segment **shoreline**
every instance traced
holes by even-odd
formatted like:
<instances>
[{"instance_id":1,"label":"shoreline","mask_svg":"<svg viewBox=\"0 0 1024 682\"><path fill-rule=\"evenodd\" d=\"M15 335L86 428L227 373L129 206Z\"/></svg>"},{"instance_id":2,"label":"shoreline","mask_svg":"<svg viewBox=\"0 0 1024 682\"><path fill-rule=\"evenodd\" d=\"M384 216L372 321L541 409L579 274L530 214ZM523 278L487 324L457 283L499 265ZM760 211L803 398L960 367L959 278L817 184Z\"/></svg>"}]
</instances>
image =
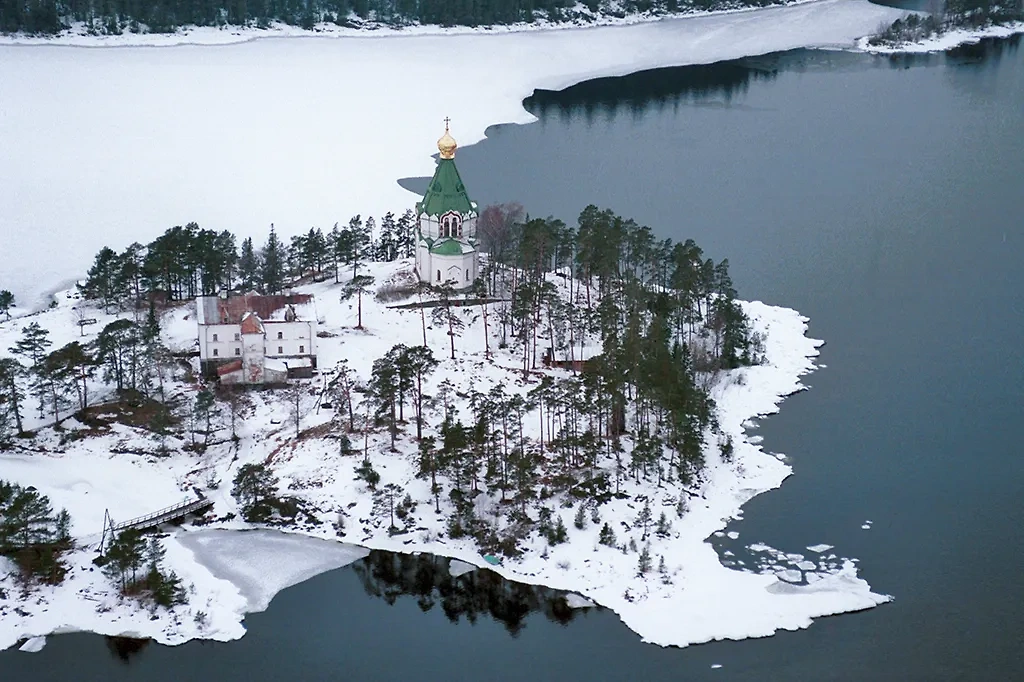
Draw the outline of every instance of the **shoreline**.
<instances>
[{"instance_id":1,"label":"shoreline","mask_svg":"<svg viewBox=\"0 0 1024 682\"><path fill-rule=\"evenodd\" d=\"M350 39L427 37L473 35L502 35L538 32L574 31L592 28L622 27L698 18L730 15L818 3L825 0L783 0L772 5L708 11L696 11L659 14L649 12L619 17L592 13L590 22L579 19L554 23L548 20L480 26L443 26L435 24L418 24L396 27L369 22L365 27L352 28L324 22L311 29L276 22L268 28L229 26L215 27L193 26L176 29L174 33L124 33L117 35L91 35L81 32L84 23L53 36L36 36L21 34L0 34L0 46L60 46L94 48L105 47L137 47L224 46L277 38L295 38Z\"/></svg>"},{"instance_id":2,"label":"shoreline","mask_svg":"<svg viewBox=\"0 0 1024 682\"><path fill-rule=\"evenodd\" d=\"M979 28L966 28L950 30L921 41L890 45L869 45L870 36L860 38L857 42L857 49L870 54L883 55L901 55L945 52L966 45L973 45L987 39L1005 39L1024 34L1024 22L1014 22L1007 24L1000 24Z\"/></svg>"},{"instance_id":3,"label":"shoreline","mask_svg":"<svg viewBox=\"0 0 1024 682\"><path fill-rule=\"evenodd\" d=\"M434 169L428 141L436 138L439 122L452 113L447 101L432 96L427 74L453 63L462 64L463 77L480 85L474 104L459 111L457 136L463 149L484 139L489 126L536 121L522 103L536 89L561 89L583 81L664 67L701 64L799 48L853 47L857 38L904 13L861 0L818 1L714 15L698 15L631 25L510 33L467 32L447 37L407 35L403 41L368 35L359 40L260 40L223 51L212 64L196 49L127 52L119 50L35 51L1 44L0 77L21 106L9 112L10 150L0 162L0 174L12 177L10 208L0 220L0 229L14 235L6 260L0 263L0 280L21 301L38 301L42 291L89 268L92 255L104 245L119 250L136 241L146 241L168 227L192 221L229 230L241 238L256 236L272 221L286 238L313 225L325 227L357 213L376 216L412 202L414 195L397 184L396 178L429 175ZM348 88L324 87L353 60L366 66L351 85L378 107L347 107ZM96 80L89 94L95 101L71 127L62 114L83 82ZM252 140L276 140L282 121L296 121L301 111L302 123L284 147L252 145ZM312 167L323 171L297 193L281 194L281 177L307 177ZM206 123L212 105L222 120L246 121L244 129L214 132ZM188 84L172 109L164 103L166 82ZM94 159L88 183L76 181L81 172L68 158ZM52 202L39 188L51 185L66 187L66 202ZM55 254L42 273L30 263L39 249ZM145 172L124 177L123 160L129 159ZM361 164L361 153L389 160L385 163ZM132 106L107 107L110 97L121 98ZM266 106L266 91L275 91L279 104ZM154 200L138 203L122 199L140 194ZM128 114L132 110L148 111L146 118ZM414 99L418 107L401 106Z\"/></svg>"},{"instance_id":4,"label":"shoreline","mask_svg":"<svg viewBox=\"0 0 1024 682\"><path fill-rule=\"evenodd\" d=\"M235 545L208 544L202 557L194 539L225 531L272 532L276 530L236 520L184 526L165 541L168 565L191 587L189 605L152 612L118 594L101 572L90 569L94 550L77 550L67 557L72 569L63 586L38 588L30 603L10 604L24 609L23 616L0 607L0 649L23 640L71 630L150 638L162 644L178 644L195 639L233 640L243 636L245 614L263 609L279 590L356 559L369 548L405 553L425 552L495 571L506 579L575 593L613 611L647 643L680 647L712 640L771 636L777 631L808 627L816 617L866 609L890 600L857 576L856 561L825 552L806 560L805 585L793 585L792 568L777 556L759 567L727 568L708 540L740 514L746 501L780 486L793 469L764 449L748 427L752 420L777 412L785 397L806 389L800 378L812 371L822 342L806 337L807 320L794 310L749 301L743 305L757 330L766 332L767 364L726 371L713 389L722 431L735 439L735 459L723 462L713 441L706 444L703 480L684 517L672 519L672 535L650 541L652 556L666 557L668 572L638 577L635 556L596 544L597 524L580 531L570 525L568 543L551 547L535 535L527 538L523 555L495 567L486 562L473 540L442 538L446 517L434 515L427 484L415 477L415 443L403 441L398 453L373 450L372 458L385 480L403 484L423 506L414 532L393 536L373 519L372 500L353 473L360 457L335 455L336 445L314 438L292 441L287 426L274 427L275 403L261 396L251 422L267 424L244 435L240 448L218 447L203 456L209 468L196 469L196 456L183 452L159 459L137 455L108 455L112 441L144 447L137 434L123 428L111 438L84 439L60 452L51 429L43 429L33 442L37 455L7 455L0 463L0 477L34 485L72 513L80 539L102 507L125 501L103 490L119 490L130 475L141 493L133 508L111 509L117 519L179 495L181 490L216 473L223 483L210 491L218 518L238 509L225 487L235 466L273 456L281 483L318 511L320 525L283 529L291 546L260 552L259 535L233 534ZM601 517L615 527L635 521L637 496L650 496L657 510L670 498L666 489L627 480L622 488L629 496L602 504ZM442 376L474 385L505 377L500 362L482 363L482 342L456 361L445 361ZM369 327L386 320L379 333L419 332L418 315L371 308L363 313ZM348 351L381 345L377 334L351 334L348 327L338 327ZM337 532L330 523L344 503L348 503L344 533ZM180 336L186 329L165 318L165 328ZM683 610L701 616L681 622L671 617ZM822 546L829 538L806 538L809 547ZM103 498L96 502L82 494L84 486ZM260 564L259 556L277 556L278 563ZM0 577L0 587L12 592L14 586ZM470 327L462 344L481 330Z\"/></svg>"}]
</instances>

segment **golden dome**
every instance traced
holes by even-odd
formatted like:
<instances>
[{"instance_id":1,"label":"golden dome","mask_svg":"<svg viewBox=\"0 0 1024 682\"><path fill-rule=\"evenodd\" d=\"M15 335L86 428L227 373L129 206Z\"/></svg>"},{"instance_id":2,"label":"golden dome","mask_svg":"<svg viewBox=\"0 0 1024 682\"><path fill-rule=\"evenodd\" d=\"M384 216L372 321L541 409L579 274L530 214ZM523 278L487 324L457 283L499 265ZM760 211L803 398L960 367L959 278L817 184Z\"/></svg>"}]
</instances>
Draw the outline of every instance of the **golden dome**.
<instances>
[{"instance_id":1,"label":"golden dome","mask_svg":"<svg viewBox=\"0 0 1024 682\"><path fill-rule=\"evenodd\" d=\"M457 143L451 136L449 133L448 126L449 119L445 118L446 125L444 135L438 140L437 144L440 154L440 159L453 159L457 148Z\"/></svg>"}]
</instances>

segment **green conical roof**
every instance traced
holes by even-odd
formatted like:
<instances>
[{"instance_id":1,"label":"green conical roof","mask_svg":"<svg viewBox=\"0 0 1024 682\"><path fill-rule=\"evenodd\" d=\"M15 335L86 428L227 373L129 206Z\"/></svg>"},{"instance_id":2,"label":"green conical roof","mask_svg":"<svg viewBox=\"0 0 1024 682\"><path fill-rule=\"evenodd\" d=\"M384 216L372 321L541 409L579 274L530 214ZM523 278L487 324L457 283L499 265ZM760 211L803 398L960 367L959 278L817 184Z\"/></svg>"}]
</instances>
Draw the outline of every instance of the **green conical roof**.
<instances>
[{"instance_id":1,"label":"green conical roof","mask_svg":"<svg viewBox=\"0 0 1024 682\"><path fill-rule=\"evenodd\" d=\"M429 184L423 200L416 205L419 213L438 217L450 211L454 211L463 215L467 215L476 212L476 204L469 199L456 167L453 159L440 158L434 174Z\"/></svg>"}]
</instances>

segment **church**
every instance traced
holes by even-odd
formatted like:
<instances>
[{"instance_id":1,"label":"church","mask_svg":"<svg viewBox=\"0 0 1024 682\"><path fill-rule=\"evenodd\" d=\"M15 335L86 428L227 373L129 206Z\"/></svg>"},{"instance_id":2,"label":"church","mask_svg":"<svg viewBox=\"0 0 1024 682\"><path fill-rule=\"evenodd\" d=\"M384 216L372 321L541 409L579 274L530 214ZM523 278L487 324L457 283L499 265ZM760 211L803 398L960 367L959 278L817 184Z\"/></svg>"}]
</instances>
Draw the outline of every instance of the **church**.
<instances>
[{"instance_id":1,"label":"church","mask_svg":"<svg viewBox=\"0 0 1024 682\"><path fill-rule=\"evenodd\" d=\"M445 132L437 144L440 153L435 172L421 201L416 204L417 234L416 271L421 282L437 285L448 283L456 289L465 289L471 286L479 274L476 232L478 215L477 204L470 200L455 164L456 141L451 137L448 127L449 119L445 119Z\"/></svg>"}]
</instances>

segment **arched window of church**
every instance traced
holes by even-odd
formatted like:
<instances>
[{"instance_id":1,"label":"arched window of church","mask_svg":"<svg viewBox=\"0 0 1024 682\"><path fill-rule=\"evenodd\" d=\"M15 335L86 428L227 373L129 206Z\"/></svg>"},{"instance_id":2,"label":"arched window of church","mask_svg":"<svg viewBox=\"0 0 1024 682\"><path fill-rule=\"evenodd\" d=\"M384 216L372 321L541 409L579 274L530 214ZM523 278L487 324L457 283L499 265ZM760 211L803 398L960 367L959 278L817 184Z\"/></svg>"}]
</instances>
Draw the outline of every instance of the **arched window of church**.
<instances>
[{"instance_id":1,"label":"arched window of church","mask_svg":"<svg viewBox=\"0 0 1024 682\"><path fill-rule=\"evenodd\" d=\"M462 222L461 220L457 220L457 233L460 238L463 236L463 227Z\"/></svg>"},{"instance_id":2,"label":"arched window of church","mask_svg":"<svg viewBox=\"0 0 1024 682\"><path fill-rule=\"evenodd\" d=\"M441 220L440 236L445 237L449 236L449 219L446 215Z\"/></svg>"}]
</instances>

